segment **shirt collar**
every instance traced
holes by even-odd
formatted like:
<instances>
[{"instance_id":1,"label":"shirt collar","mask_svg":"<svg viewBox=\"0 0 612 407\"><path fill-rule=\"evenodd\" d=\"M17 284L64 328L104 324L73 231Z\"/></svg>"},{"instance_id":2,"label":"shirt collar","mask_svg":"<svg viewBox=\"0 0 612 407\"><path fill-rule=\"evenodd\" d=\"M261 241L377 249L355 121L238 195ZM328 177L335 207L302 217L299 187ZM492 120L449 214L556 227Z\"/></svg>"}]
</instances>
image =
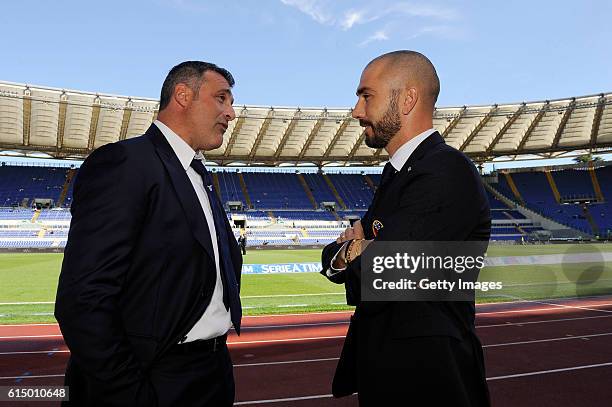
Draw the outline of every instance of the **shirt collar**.
<instances>
[{"instance_id":1,"label":"shirt collar","mask_svg":"<svg viewBox=\"0 0 612 407\"><path fill-rule=\"evenodd\" d=\"M159 120L155 120L154 123L162 133L170 145L185 171L189 168L193 159L199 159L203 161L204 157L200 151L197 152L178 135L171 129Z\"/></svg>"},{"instance_id":2,"label":"shirt collar","mask_svg":"<svg viewBox=\"0 0 612 407\"><path fill-rule=\"evenodd\" d=\"M392 165L396 171L400 171L404 165L408 160L413 153L422 142L428 137L436 131L436 130L432 128L423 132L409 140L400 147L396 151L390 158L389 160Z\"/></svg>"}]
</instances>

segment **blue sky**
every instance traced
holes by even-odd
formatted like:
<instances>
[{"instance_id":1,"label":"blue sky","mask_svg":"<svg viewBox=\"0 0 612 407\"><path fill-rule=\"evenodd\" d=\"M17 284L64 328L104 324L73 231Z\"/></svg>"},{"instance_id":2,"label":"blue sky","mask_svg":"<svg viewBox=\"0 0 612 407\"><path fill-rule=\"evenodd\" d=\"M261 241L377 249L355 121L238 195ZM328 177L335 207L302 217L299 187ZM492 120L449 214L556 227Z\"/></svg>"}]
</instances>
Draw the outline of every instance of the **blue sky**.
<instances>
[{"instance_id":1,"label":"blue sky","mask_svg":"<svg viewBox=\"0 0 612 407\"><path fill-rule=\"evenodd\" d=\"M440 107L553 99L612 91L612 53L609 42L612 37L612 1L504 1L282 0L212 2L193 0L107 1L23 1L3 2L3 14L0 26L0 80L87 91L156 98L166 73L174 65L186 59L199 59L216 63L229 69L237 80L234 91L237 104L276 106L352 107L356 100L355 91L362 69L372 58L391 50L410 49L422 52L433 61L441 80ZM535 166L539 162L500 163L496 167ZM572 162L567 158L554 163Z\"/></svg>"},{"instance_id":2,"label":"blue sky","mask_svg":"<svg viewBox=\"0 0 612 407\"><path fill-rule=\"evenodd\" d=\"M2 53L0 80L90 91L156 98L168 68L183 60L196 59L211 61L228 68L236 78L235 96L238 104L351 107L356 99L354 93L363 66L375 56L394 49L414 49L428 55L437 68L442 84L439 106L449 106L549 99L612 91L612 54L610 50L612 1L406 1L372 0L362 1L284 0L216 2L189 0L117 1L94 2L77 1L25 1L4 2L0 38Z\"/></svg>"}]
</instances>

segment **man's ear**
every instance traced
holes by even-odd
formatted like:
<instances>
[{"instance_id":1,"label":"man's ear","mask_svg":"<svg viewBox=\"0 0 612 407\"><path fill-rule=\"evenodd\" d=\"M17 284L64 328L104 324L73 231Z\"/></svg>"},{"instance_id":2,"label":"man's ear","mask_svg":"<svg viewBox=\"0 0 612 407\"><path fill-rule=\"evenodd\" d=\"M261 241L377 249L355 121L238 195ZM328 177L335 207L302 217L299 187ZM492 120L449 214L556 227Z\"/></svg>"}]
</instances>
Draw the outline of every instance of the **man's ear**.
<instances>
[{"instance_id":1,"label":"man's ear","mask_svg":"<svg viewBox=\"0 0 612 407\"><path fill-rule=\"evenodd\" d=\"M403 102L401 106L401 110L402 114L406 115L410 113L414 108L418 100L418 93L417 89L413 87L410 87L405 89L404 95Z\"/></svg>"},{"instance_id":2,"label":"man's ear","mask_svg":"<svg viewBox=\"0 0 612 407\"><path fill-rule=\"evenodd\" d=\"M175 86L173 97L176 103L180 106L184 108L188 107L191 102L193 96L193 92L190 87L183 83L180 83Z\"/></svg>"}]
</instances>

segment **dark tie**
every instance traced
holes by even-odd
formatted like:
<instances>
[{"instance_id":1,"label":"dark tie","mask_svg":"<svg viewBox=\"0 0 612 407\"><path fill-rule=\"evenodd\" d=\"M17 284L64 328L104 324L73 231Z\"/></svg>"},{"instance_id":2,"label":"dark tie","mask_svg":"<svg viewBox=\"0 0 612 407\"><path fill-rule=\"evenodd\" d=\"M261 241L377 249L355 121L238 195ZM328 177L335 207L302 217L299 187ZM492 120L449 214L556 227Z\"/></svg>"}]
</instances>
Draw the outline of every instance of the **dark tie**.
<instances>
[{"instance_id":1,"label":"dark tie","mask_svg":"<svg viewBox=\"0 0 612 407\"><path fill-rule=\"evenodd\" d=\"M201 161L197 159L193 159L190 166L201 176L210 204L213 216L216 231L219 257L219 262L223 286L223 299L226 309L230 309L232 322L237 333L240 333L240 327L242 312L237 281L234 272L234 268L229 248L230 240L226 229L227 217L214 190L212 179L208 171ZM232 234L231 238L234 239Z\"/></svg>"},{"instance_id":2,"label":"dark tie","mask_svg":"<svg viewBox=\"0 0 612 407\"><path fill-rule=\"evenodd\" d=\"M388 162L384 167L381 178L381 180L379 185L379 189L380 188L388 184L392 181L394 177L397 172L390 162Z\"/></svg>"}]
</instances>

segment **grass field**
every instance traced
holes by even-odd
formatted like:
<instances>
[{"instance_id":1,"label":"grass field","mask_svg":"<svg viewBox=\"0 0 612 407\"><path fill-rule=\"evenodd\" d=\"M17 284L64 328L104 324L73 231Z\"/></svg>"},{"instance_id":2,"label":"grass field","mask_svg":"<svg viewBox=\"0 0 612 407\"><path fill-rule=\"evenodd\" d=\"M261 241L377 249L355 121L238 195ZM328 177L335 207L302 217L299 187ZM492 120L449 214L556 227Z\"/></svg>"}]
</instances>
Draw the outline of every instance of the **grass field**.
<instances>
[{"instance_id":1,"label":"grass field","mask_svg":"<svg viewBox=\"0 0 612 407\"><path fill-rule=\"evenodd\" d=\"M505 286L502 294L491 295L482 292L477 298L477 302L505 301L516 299L539 299L607 294L612 293L612 263L594 263L539 265L503 267L487 267L481 273L481 280L502 281ZM0 254L0 324L40 322L53 322L53 303L63 254ZM241 297L246 314L278 313L351 309L345 305L344 286L333 284L317 273L243 275ZM488 253L489 257L601 252L612 252L612 244L580 244L574 245L518 246L490 246ZM244 258L244 264L315 262L320 260L320 250L251 250Z\"/></svg>"}]
</instances>

